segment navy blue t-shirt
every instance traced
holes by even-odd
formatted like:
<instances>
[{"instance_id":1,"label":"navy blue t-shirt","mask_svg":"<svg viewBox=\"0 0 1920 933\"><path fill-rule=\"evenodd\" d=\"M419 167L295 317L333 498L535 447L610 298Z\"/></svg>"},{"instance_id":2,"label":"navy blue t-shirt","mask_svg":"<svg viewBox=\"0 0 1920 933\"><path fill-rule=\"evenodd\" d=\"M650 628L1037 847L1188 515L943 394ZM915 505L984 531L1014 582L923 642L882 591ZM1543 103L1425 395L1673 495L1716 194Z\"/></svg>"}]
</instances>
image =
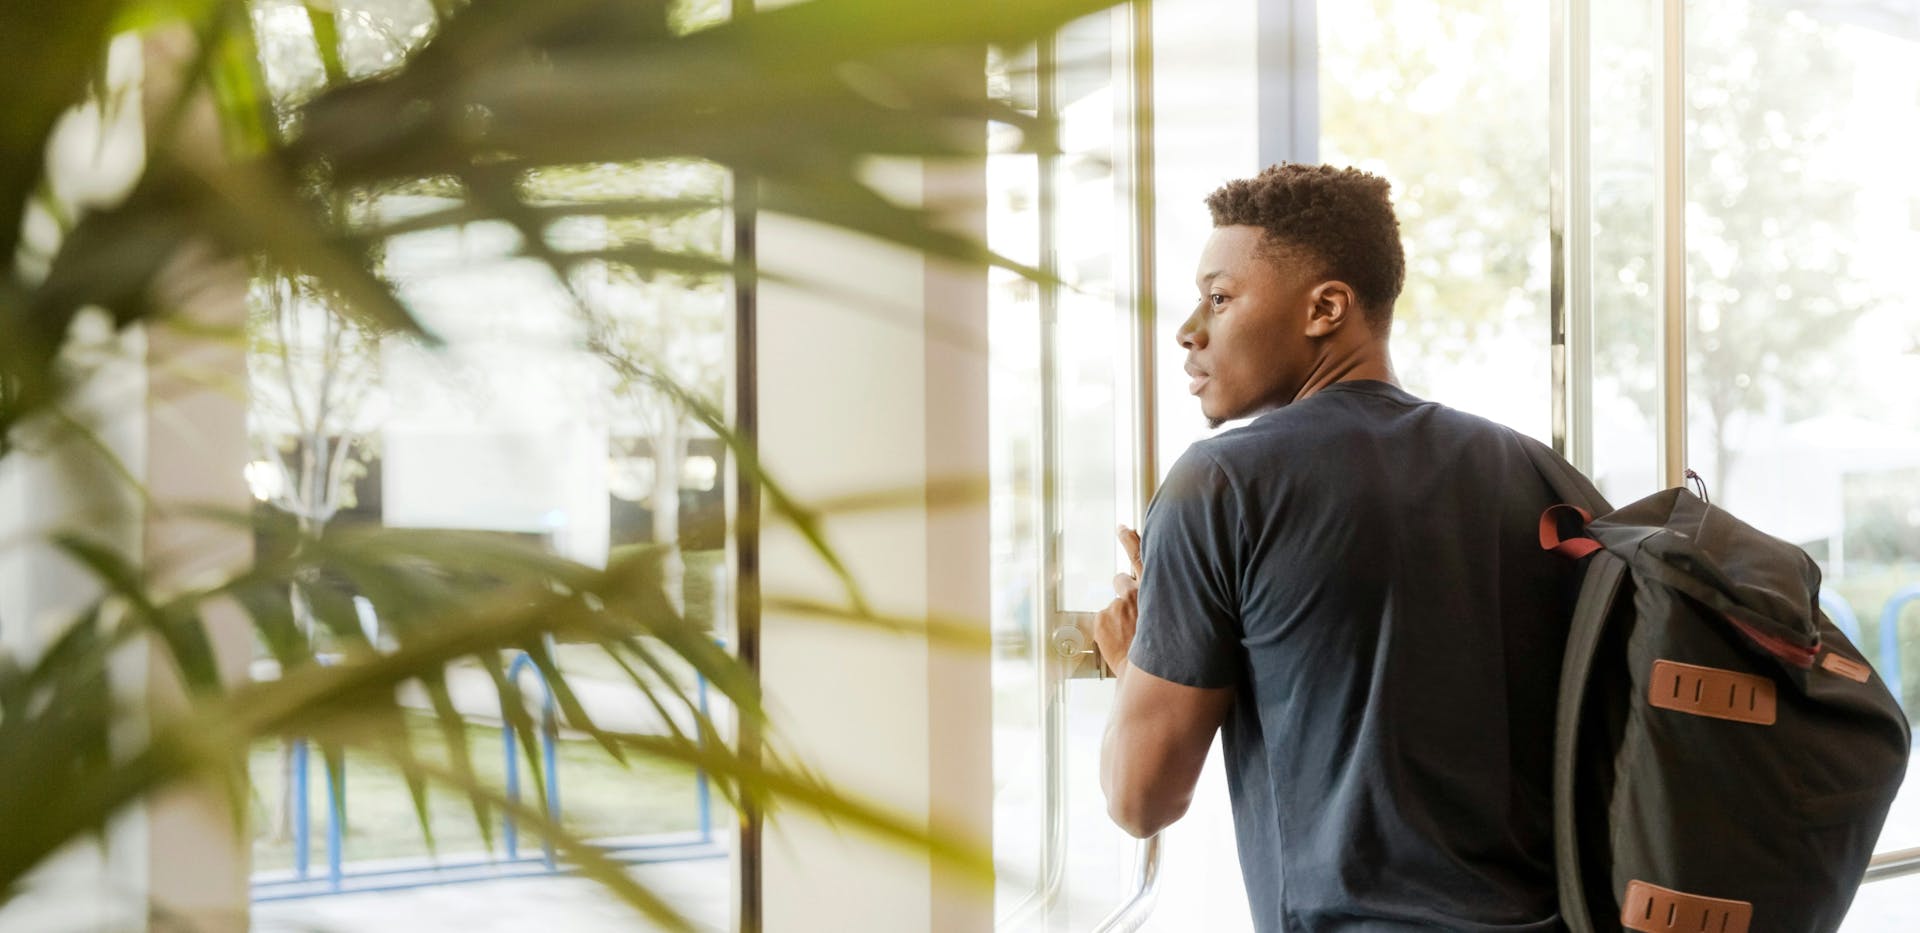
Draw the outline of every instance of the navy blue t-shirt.
<instances>
[{"instance_id":1,"label":"navy blue t-shirt","mask_svg":"<svg viewBox=\"0 0 1920 933\"><path fill-rule=\"evenodd\" d=\"M1537 520L1552 498L1513 431L1376 381L1343 382L1191 447L1174 466L1145 518L1139 623L1129 660L1136 668L1187 686L1235 689L1223 741L1242 867L1255 923L1260 931L1373 931L1377 930L1544 931L1559 929L1551 847L1551 745L1555 695L1572 590L1572 564L1538 548Z\"/></svg>"}]
</instances>

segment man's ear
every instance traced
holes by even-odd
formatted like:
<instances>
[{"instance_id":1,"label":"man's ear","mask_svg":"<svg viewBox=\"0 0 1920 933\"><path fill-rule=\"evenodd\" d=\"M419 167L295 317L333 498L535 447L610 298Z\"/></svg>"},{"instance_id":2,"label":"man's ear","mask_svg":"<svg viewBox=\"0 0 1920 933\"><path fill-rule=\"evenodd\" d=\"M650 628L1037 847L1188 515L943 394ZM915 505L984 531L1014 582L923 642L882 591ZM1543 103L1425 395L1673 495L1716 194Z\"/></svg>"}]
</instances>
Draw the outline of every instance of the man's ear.
<instances>
[{"instance_id":1,"label":"man's ear","mask_svg":"<svg viewBox=\"0 0 1920 933\"><path fill-rule=\"evenodd\" d=\"M1332 280L1317 284L1309 293L1310 304L1307 317L1305 335L1311 338L1319 338L1332 335L1361 314L1353 289L1344 282Z\"/></svg>"}]
</instances>

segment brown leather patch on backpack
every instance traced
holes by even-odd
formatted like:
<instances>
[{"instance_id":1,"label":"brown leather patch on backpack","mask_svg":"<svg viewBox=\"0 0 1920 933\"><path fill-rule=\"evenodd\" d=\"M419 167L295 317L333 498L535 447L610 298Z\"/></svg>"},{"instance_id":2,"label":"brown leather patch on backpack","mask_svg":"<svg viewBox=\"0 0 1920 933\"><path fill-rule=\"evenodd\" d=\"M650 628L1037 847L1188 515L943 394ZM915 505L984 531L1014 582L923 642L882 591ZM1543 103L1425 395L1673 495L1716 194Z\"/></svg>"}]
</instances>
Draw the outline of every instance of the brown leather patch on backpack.
<instances>
[{"instance_id":1,"label":"brown leather patch on backpack","mask_svg":"<svg viewBox=\"0 0 1920 933\"><path fill-rule=\"evenodd\" d=\"M1770 679L1757 675L1660 659L1655 661L1650 679L1648 702L1655 707L1700 716L1761 725L1772 725L1776 720L1776 686Z\"/></svg>"},{"instance_id":2,"label":"brown leather patch on backpack","mask_svg":"<svg viewBox=\"0 0 1920 933\"><path fill-rule=\"evenodd\" d=\"M1629 882L1622 900L1621 925L1627 929L1649 933L1746 933L1751 923L1753 910L1750 902L1709 897L1672 890L1638 880Z\"/></svg>"},{"instance_id":3,"label":"brown leather patch on backpack","mask_svg":"<svg viewBox=\"0 0 1920 933\"><path fill-rule=\"evenodd\" d=\"M1830 651L1821 659L1820 666L1826 670L1859 683L1867 683L1872 670L1863 663Z\"/></svg>"}]
</instances>

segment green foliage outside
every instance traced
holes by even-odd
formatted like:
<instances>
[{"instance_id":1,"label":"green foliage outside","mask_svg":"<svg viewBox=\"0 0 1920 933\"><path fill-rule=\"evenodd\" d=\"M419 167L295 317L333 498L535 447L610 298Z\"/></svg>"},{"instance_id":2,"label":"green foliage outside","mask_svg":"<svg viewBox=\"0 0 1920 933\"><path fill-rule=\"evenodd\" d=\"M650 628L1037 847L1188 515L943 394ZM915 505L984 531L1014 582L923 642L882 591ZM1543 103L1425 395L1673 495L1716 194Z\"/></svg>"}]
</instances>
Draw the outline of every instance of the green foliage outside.
<instances>
[{"instance_id":1,"label":"green foliage outside","mask_svg":"<svg viewBox=\"0 0 1920 933\"><path fill-rule=\"evenodd\" d=\"M1490 4L1468 0L1372 0L1323 10L1320 104L1324 157L1381 173L1396 185L1393 193L1408 257L1407 284L1394 315L1399 364L1417 370L1433 365L1432 356L1454 363L1470 358L1478 341L1510 317L1544 317L1548 190L1546 175L1548 130L1544 79L1546 31L1529 29L1543 18L1517 4Z\"/></svg>"},{"instance_id":2,"label":"green foliage outside","mask_svg":"<svg viewBox=\"0 0 1920 933\"><path fill-rule=\"evenodd\" d=\"M1856 271L1856 185L1830 155L1857 80L1842 27L1781 6L1745 0L1688 5L1688 251L1691 309L1689 394L1699 463L1712 488L1723 491L1740 465L1739 432L1755 419L1791 422L1821 413L1878 414L1859 404L1845 338L1864 313L1889 299ZM1485 358L1487 343L1509 321L1538 329L1527 352L1546 352L1549 170L1545 13L1538 4L1439 0L1372 0L1322 9L1321 109L1326 155L1381 172L1394 181L1409 258L1407 288L1396 316L1402 366L1417 376L1437 366L1512 366L1513 360ZM1655 136L1656 39L1650 6L1594 9L1593 168L1597 379L1632 402L1650 426L1656 416ZM1548 386L1535 387L1541 411L1548 405Z\"/></svg>"},{"instance_id":3,"label":"green foliage outside","mask_svg":"<svg viewBox=\"0 0 1920 933\"><path fill-rule=\"evenodd\" d=\"M1859 271L1859 185L1835 151L1859 77L1846 28L1778 3L1718 0L1687 5L1689 388L1695 460L1720 504L1743 510L1724 493L1745 465L1738 444L1757 421L1787 424L1822 415L1846 415L1920 428L1913 405L1867 390L1851 334L1869 312L1897 307L1901 297ZM1396 316L1397 363L1418 383L1436 369L1510 366L1512 359L1487 359L1487 346L1513 321L1534 329L1525 352L1546 352L1549 170L1545 9L1523 0L1373 0L1321 6L1321 110L1326 153L1393 179L1409 256L1408 285ZM1654 6L1644 4L1593 8L1592 160L1594 205L1596 375L1602 390L1629 399L1651 431L1657 411L1656 147ZM1824 562L1844 546L1844 572L1828 574L1827 586L1854 607L1868 658L1878 658L1881 609L1897 590L1920 583L1920 509L1913 470L1847 472L1840 539L1804 543ZM1920 715L1920 606L1917 602L1902 616L1901 660L1909 709ZM1603 454L1616 463L1642 453L1636 450ZM1533 397L1544 412L1549 400L1544 382Z\"/></svg>"}]
</instances>

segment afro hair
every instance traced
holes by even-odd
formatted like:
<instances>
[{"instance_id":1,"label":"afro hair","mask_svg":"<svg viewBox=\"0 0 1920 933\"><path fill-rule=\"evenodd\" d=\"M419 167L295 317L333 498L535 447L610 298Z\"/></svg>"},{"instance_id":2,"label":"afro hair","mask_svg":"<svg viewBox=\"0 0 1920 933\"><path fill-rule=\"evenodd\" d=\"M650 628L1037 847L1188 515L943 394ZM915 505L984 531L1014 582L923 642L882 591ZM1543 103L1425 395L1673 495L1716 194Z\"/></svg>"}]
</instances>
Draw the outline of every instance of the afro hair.
<instances>
[{"instance_id":1,"label":"afro hair","mask_svg":"<svg viewBox=\"0 0 1920 933\"><path fill-rule=\"evenodd\" d=\"M1404 284L1405 260L1397 221L1389 195L1390 184L1381 177L1352 168L1284 163L1269 167L1255 177L1228 182L1205 199L1215 226L1247 225L1262 228L1277 255L1292 259L1303 255L1318 264L1318 273L1349 284L1375 332L1384 334L1390 325L1393 306Z\"/></svg>"}]
</instances>

